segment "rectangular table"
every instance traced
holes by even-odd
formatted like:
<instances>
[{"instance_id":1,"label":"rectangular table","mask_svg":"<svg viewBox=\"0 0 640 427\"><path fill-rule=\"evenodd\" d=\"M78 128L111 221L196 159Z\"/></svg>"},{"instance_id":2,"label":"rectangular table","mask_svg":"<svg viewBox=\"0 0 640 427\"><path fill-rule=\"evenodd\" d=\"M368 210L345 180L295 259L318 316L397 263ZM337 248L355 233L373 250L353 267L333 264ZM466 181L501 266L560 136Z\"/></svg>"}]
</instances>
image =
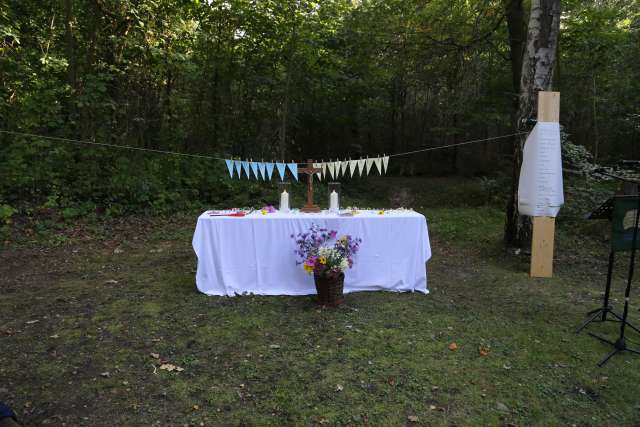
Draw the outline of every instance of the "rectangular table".
<instances>
[{"instance_id":1,"label":"rectangular table","mask_svg":"<svg viewBox=\"0 0 640 427\"><path fill-rule=\"evenodd\" d=\"M340 216L334 213L273 213L264 215L258 211L244 217L211 216L206 212L199 217L193 239L193 247L198 259L196 283L199 290L208 295L228 295L250 293L264 295L304 295L316 293L313 276L305 273L301 265L296 265L295 242L291 236L308 230L312 223L338 232L338 237L347 234L362 239L360 250L354 259L354 267L345 272L344 292L384 290L391 291L415 291L427 293L426 262L432 257L425 216L412 211L386 211L382 216L376 211L362 211L351 217Z\"/></svg>"}]
</instances>

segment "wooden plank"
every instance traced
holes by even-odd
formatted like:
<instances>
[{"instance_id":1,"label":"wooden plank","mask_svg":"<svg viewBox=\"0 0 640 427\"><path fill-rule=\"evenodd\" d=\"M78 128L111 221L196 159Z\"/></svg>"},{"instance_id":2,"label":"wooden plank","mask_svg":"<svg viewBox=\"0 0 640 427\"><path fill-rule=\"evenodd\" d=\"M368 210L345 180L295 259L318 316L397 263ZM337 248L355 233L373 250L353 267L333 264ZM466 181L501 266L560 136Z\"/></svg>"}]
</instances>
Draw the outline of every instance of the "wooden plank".
<instances>
[{"instance_id":1,"label":"wooden plank","mask_svg":"<svg viewBox=\"0 0 640 427\"><path fill-rule=\"evenodd\" d=\"M559 92L538 92L538 109L537 120L541 122L559 122L560 94Z\"/></svg>"},{"instance_id":2,"label":"wooden plank","mask_svg":"<svg viewBox=\"0 0 640 427\"><path fill-rule=\"evenodd\" d=\"M555 218L551 217L533 217L532 222L533 222L530 272L530 277L552 277L553 271L554 240L555 236ZM537 120L540 122L559 122L560 96L560 92L538 92L538 113Z\"/></svg>"},{"instance_id":3,"label":"wooden plank","mask_svg":"<svg viewBox=\"0 0 640 427\"><path fill-rule=\"evenodd\" d=\"M554 239L555 235L555 218L551 217L533 217L533 228L530 273L530 277L552 277L553 271Z\"/></svg>"}]
</instances>

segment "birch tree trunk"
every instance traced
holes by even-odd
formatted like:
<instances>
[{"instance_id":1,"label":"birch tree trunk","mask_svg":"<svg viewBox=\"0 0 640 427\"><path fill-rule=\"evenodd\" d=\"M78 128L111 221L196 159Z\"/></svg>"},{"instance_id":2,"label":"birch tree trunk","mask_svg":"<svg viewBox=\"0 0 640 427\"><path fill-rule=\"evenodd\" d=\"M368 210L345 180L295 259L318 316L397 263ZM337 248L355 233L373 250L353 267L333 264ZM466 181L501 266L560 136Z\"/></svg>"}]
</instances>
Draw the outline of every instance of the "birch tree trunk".
<instances>
[{"instance_id":1,"label":"birch tree trunk","mask_svg":"<svg viewBox=\"0 0 640 427\"><path fill-rule=\"evenodd\" d=\"M527 32L527 39L522 60L522 66L520 80L520 89L516 119L516 131L526 131L526 125L522 122L529 118L535 118L537 107L537 92L551 90L552 88L554 70L557 58L557 52L560 24L560 0L532 0ZM517 189L525 139L525 134L514 145L513 159L512 188L510 199L506 208L505 241L508 245L524 248L529 247L531 236L531 223L530 218L519 215L517 204Z\"/></svg>"}]
</instances>

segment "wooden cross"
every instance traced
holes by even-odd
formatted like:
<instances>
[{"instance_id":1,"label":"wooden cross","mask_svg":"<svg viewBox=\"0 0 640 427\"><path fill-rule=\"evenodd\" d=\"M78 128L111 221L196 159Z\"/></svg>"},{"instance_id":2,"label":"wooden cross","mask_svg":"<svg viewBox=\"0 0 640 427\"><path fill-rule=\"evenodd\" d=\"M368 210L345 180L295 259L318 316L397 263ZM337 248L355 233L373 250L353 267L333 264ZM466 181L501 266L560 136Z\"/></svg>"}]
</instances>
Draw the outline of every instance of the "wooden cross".
<instances>
[{"instance_id":1,"label":"wooden cross","mask_svg":"<svg viewBox=\"0 0 640 427\"><path fill-rule=\"evenodd\" d=\"M318 172L322 170L321 168L313 168L313 159L308 159L307 167L298 169L299 173L303 173L308 175L307 197L307 202L305 206L300 210L303 212L320 212L321 208L313 203L313 175Z\"/></svg>"}]
</instances>

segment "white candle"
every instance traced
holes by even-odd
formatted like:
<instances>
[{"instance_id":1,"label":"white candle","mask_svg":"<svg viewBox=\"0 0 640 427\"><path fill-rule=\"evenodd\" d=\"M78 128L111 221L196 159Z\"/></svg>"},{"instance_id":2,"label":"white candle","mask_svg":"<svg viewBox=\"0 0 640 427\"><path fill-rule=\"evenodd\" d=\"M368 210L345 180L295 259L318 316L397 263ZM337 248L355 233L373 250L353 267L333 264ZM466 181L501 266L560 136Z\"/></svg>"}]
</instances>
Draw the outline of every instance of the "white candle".
<instances>
[{"instance_id":1,"label":"white candle","mask_svg":"<svg viewBox=\"0 0 640 427\"><path fill-rule=\"evenodd\" d=\"M289 196L286 190L285 190L281 193L280 204L280 211L285 212L289 212Z\"/></svg>"},{"instance_id":2,"label":"white candle","mask_svg":"<svg viewBox=\"0 0 640 427\"><path fill-rule=\"evenodd\" d=\"M338 195L334 189L330 195L330 206L329 210L332 212L337 212L339 209L338 199Z\"/></svg>"}]
</instances>

